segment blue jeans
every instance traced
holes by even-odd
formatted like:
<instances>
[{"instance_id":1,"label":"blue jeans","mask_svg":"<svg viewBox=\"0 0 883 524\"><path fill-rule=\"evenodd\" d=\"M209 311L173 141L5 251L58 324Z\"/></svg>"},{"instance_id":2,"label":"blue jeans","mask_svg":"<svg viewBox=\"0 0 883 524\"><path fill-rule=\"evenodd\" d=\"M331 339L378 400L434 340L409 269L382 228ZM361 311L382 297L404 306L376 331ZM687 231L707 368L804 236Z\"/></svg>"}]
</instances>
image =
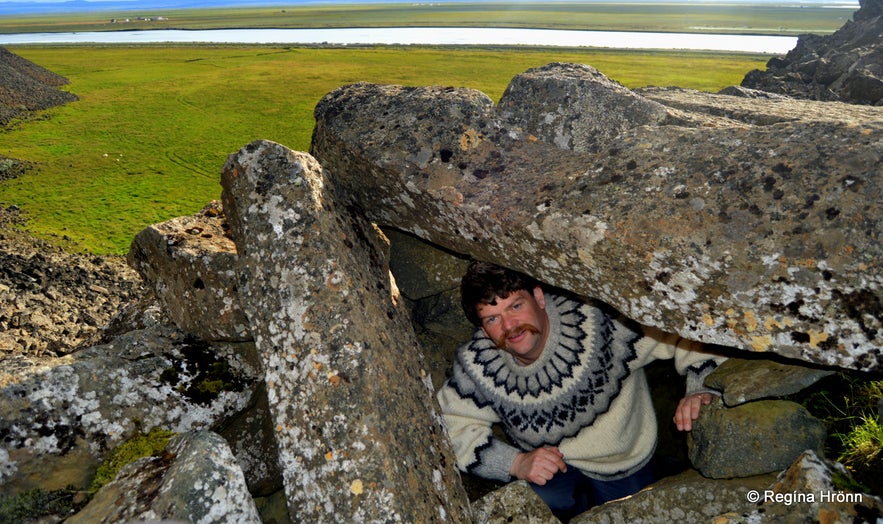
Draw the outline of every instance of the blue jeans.
<instances>
[{"instance_id":1,"label":"blue jeans","mask_svg":"<svg viewBox=\"0 0 883 524\"><path fill-rule=\"evenodd\" d=\"M604 481L596 480L586 476L575 467L568 465L566 472L559 472L552 479L542 486L530 483L531 488L543 499L558 519L565 523L574 517L597 505L633 494L655 481L652 464L650 462L635 473L624 478L612 481Z\"/></svg>"}]
</instances>

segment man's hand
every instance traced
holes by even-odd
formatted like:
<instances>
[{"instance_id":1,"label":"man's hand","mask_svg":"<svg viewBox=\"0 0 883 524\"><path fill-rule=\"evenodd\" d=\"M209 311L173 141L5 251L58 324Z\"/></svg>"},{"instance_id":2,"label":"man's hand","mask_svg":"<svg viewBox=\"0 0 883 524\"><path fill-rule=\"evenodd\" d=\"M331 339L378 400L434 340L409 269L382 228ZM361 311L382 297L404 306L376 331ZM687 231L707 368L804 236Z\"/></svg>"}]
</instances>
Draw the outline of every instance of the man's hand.
<instances>
[{"instance_id":1,"label":"man's hand","mask_svg":"<svg viewBox=\"0 0 883 524\"><path fill-rule=\"evenodd\" d=\"M707 393L697 393L686 396L680 400L673 419L679 431L692 431L692 422L698 418L701 406L710 404L715 395Z\"/></svg>"},{"instance_id":2,"label":"man's hand","mask_svg":"<svg viewBox=\"0 0 883 524\"><path fill-rule=\"evenodd\" d=\"M563 460L563 454L559 451L557 447L544 447L525 453L519 453L514 460L510 469L510 474L519 479L526 480L538 485L545 485L557 472L566 472L566 466Z\"/></svg>"}]
</instances>

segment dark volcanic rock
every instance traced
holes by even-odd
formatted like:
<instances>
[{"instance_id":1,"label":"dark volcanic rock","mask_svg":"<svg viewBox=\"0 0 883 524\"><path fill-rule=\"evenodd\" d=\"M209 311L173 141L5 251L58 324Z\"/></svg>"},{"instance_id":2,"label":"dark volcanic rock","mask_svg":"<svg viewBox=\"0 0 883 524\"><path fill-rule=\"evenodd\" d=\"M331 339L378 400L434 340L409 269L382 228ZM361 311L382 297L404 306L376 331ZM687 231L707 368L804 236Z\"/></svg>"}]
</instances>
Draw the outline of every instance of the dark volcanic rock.
<instances>
[{"instance_id":1,"label":"dark volcanic rock","mask_svg":"<svg viewBox=\"0 0 883 524\"><path fill-rule=\"evenodd\" d=\"M77 100L78 96L57 88L68 83L67 79L49 71L3 48L0 48L0 126L6 125L13 119L29 112L43 110Z\"/></svg>"},{"instance_id":2,"label":"dark volcanic rock","mask_svg":"<svg viewBox=\"0 0 883 524\"><path fill-rule=\"evenodd\" d=\"M800 35L797 45L784 58L776 57L770 60L765 71L755 70L748 73L741 83L744 87L801 98L828 101L840 101L858 104L881 105L883 101L883 0L862 0L860 10L840 29L830 36Z\"/></svg>"},{"instance_id":3,"label":"dark volcanic rock","mask_svg":"<svg viewBox=\"0 0 883 524\"><path fill-rule=\"evenodd\" d=\"M25 354L31 357L39 357L64 355L91 344L98 343L106 333L103 328L129 304L144 296L146 291L141 280L121 256L99 256L70 253L21 231L26 221L16 209L0 209L0 357L6 354Z\"/></svg>"}]
</instances>

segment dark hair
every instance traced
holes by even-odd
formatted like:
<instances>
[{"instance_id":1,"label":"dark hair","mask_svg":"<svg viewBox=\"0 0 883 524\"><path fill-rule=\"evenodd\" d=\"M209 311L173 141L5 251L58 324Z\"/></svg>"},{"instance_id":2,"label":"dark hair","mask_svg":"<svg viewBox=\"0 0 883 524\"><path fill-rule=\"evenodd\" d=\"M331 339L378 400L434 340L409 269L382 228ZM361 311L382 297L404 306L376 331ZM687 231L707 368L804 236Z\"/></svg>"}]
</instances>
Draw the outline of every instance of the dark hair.
<instances>
[{"instance_id":1,"label":"dark hair","mask_svg":"<svg viewBox=\"0 0 883 524\"><path fill-rule=\"evenodd\" d=\"M496 304L496 298L506 298L512 293L521 290L531 291L540 284L537 280L525 274L490 263L479 261L473 261L469 266L461 281L461 305L468 320L475 325L479 327L481 322L477 312L477 305L482 304Z\"/></svg>"}]
</instances>

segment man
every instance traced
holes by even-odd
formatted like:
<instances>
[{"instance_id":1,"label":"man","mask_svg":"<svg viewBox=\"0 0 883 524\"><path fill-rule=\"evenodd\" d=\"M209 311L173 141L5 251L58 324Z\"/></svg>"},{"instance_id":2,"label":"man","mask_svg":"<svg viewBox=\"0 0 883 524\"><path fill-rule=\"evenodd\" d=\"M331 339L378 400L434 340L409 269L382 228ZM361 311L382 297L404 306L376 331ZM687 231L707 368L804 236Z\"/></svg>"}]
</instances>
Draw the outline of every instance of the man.
<instances>
[{"instance_id":1,"label":"man","mask_svg":"<svg viewBox=\"0 0 883 524\"><path fill-rule=\"evenodd\" d=\"M586 303L545 293L536 281L526 275L487 263L473 261L461 283L461 300L466 317L478 328L470 341L458 348L451 375L439 391L438 398L461 470L494 480L524 479L543 498L558 518L565 522L594 505L635 493L654 481L650 463L656 444L657 426L649 390L642 367L656 358L674 358L677 370L687 376L687 394L677 408L674 421L679 430L690 431L702 405L710 403L713 392L702 388L702 381L724 358L700 352L702 345L639 326L599 303ZM495 437L493 427L500 425L511 444Z\"/></svg>"}]
</instances>

